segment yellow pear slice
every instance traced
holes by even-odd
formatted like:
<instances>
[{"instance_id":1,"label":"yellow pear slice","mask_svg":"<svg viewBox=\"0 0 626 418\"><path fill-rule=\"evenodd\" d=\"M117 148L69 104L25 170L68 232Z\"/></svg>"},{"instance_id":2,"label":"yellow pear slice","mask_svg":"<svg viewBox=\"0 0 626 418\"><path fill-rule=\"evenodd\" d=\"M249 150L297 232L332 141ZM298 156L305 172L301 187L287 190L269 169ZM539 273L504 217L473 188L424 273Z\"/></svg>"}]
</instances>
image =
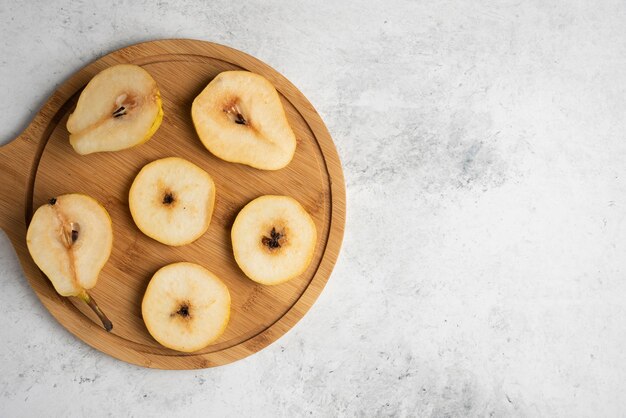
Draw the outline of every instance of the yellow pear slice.
<instances>
[{"instance_id":1,"label":"yellow pear slice","mask_svg":"<svg viewBox=\"0 0 626 418\"><path fill-rule=\"evenodd\" d=\"M317 234L315 225L311 217L299 203L291 197L266 195L258 198L250 202L240 211L235 220L231 232L231 236L235 260L241 269L250 279L261 284L272 285L283 283L303 273L311 262L316 244Z\"/></svg>"},{"instance_id":2,"label":"yellow pear slice","mask_svg":"<svg viewBox=\"0 0 626 418\"><path fill-rule=\"evenodd\" d=\"M70 143L76 152L83 155L97 152L122 150L145 142L151 138L161 124L163 115L160 94L156 82L147 71L137 65L121 64L106 69L97 74L86 86L79 97L76 108L67 121L67 128L70 133Z\"/></svg>"},{"instance_id":3,"label":"yellow pear slice","mask_svg":"<svg viewBox=\"0 0 626 418\"><path fill-rule=\"evenodd\" d=\"M129 196L129 205L132 217L139 229L148 236L162 243L173 246L185 245L196 240L208 229L213 211L215 199L215 185L211 176L199 167L184 159L176 157L170 157L154 161L144 166L135 179L130 189Z\"/></svg>"},{"instance_id":4,"label":"yellow pear slice","mask_svg":"<svg viewBox=\"0 0 626 418\"><path fill-rule=\"evenodd\" d=\"M106 331L112 330L112 324L100 310L95 302L86 291L95 286L100 272L110 256L113 238L111 220L107 211L94 199L86 195L78 194L65 194L52 199L46 204L37 209L28 228L26 240L29 251L35 263L50 280L60 295L79 297L93 309L102 321Z\"/></svg>"},{"instance_id":5,"label":"yellow pear slice","mask_svg":"<svg viewBox=\"0 0 626 418\"><path fill-rule=\"evenodd\" d=\"M205 347L216 339L224 332L230 317L230 296L227 286L216 276L201 266L193 263L182 262L168 265L157 271L148 285L142 303L142 315L148 331L161 345L178 351L191 352Z\"/></svg>"},{"instance_id":6,"label":"yellow pear slice","mask_svg":"<svg viewBox=\"0 0 626 418\"><path fill-rule=\"evenodd\" d=\"M205 147L216 156L226 161L245 164L259 169L276 170L285 167L292 160L296 146L296 138L289 124L277 91L269 81L260 75L244 71L229 71L218 74L195 99L192 106L192 119L198 135Z\"/></svg>"}]
</instances>

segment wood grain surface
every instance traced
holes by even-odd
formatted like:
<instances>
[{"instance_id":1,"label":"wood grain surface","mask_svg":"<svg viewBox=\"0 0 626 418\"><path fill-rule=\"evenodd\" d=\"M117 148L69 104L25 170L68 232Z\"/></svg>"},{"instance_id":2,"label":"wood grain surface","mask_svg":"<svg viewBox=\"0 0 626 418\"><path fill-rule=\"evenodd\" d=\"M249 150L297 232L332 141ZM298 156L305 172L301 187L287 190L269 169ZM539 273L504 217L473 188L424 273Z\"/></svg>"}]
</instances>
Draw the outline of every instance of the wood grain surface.
<instances>
[{"instance_id":1,"label":"wood grain surface","mask_svg":"<svg viewBox=\"0 0 626 418\"><path fill-rule=\"evenodd\" d=\"M13 243L27 278L44 305L61 324L76 336L97 349L119 359L142 366L166 369L190 369L212 367L235 361L261 350L284 334L306 313L325 286L338 255L342 239L345 220L345 186L340 162L332 140L323 122L307 99L286 79L267 65L244 53L224 46L198 40L160 40L133 45L106 55L76 73L53 94L24 132L14 141L0 148L0 225ZM190 114L192 101L214 76L224 70L247 70L263 75L276 86L298 141L294 159L286 168L276 171L264 171L219 160L203 147L194 130ZM113 333L107 333L86 305L76 299L60 297L32 260L26 248L25 233L32 211L55 195L78 192L93 196L105 206L113 220L114 242L112 254L91 293L114 324ZM96 73L119 62L141 65L156 79L162 95L164 111L163 123L152 139L142 145L123 151L79 156L70 146L65 125L82 89ZM151 276L162 266L177 261L190 261L204 266L220 277L228 286L232 297L231 319L226 331L215 343L195 353L185 354L162 347L147 332L141 316L141 300ZM284 194L296 198L313 217L318 231L318 240L313 260L305 273L289 282L273 287L257 284L246 278L234 261L230 239L230 229L237 213L249 201L263 194ZM169 247L144 236L133 223L128 206L128 191L135 176L146 163L170 155L188 159L208 172L216 183L216 207L208 231L194 243L180 247Z\"/></svg>"}]
</instances>

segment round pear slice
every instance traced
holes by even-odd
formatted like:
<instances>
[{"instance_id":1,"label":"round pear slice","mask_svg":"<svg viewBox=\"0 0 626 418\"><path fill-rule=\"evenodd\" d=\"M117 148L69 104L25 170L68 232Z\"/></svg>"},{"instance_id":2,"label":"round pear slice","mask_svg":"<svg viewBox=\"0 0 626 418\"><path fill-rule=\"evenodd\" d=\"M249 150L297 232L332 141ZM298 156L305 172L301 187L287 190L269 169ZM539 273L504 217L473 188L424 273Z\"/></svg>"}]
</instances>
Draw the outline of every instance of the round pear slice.
<instances>
[{"instance_id":1,"label":"round pear slice","mask_svg":"<svg viewBox=\"0 0 626 418\"><path fill-rule=\"evenodd\" d=\"M231 236L235 260L241 269L250 279L261 284L274 285L285 282L303 273L310 263L315 249L317 235L315 225L311 217L297 201L290 197L266 195L258 198L250 202L239 212L232 227Z\"/></svg>"},{"instance_id":2,"label":"round pear slice","mask_svg":"<svg viewBox=\"0 0 626 418\"><path fill-rule=\"evenodd\" d=\"M184 159L176 157L170 157L154 161L144 166L135 179L130 189L129 196L129 205L132 217L139 229L148 236L166 245L177 246L188 244L196 240L208 229L213 211L215 199L215 186L212 177L199 167Z\"/></svg>"},{"instance_id":3,"label":"round pear slice","mask_svg":"<svg viewBox=\"0 0 626 418\"><path fill-rule=\"evenodd\" d=\"M245 71L229 71L218 74L195 99L192 105L192 119L198 135L205 147L216 156L226 161L245 164L259 169L276 170L285 167L292 160L296 147L296 138L289 124L279 96L273 85L262 76Z\"/></svg>"},{"instance_id":4,"label":"round pear slice","mask_svg":"<svg viewBox=\"0 0 626 418\"><path fill-rule=\"evenodd\" d=\"M95 286L100 272L110 256L113 238L111 220L107 211L94 199L86 195L78 194L65 194L49 200L48 204L39 207L33 216L28 229L26 239L28 249L35 263L50 280L58 293L63 296L75 296L86 302L98 315L107 331L112 330L112 324L99 308L87 291Z\"/></svg>"},{"instance_id":5,"label":"round pear slice","mask_svg":"<svg viewBox=\"0 0 626 418\"><path fill-rule=\"evenodd\" d=\"M190 352L202 349L215 340L224 332L230 317L230 295L227 287L220 279L203 267L192 263L182 262L168 265L157 271L149 283L142 302L142 315L148 331L161 345L179 351Z\"/></svg>"},{"instance_id":6,"label":"round pear slice","mask_svg":"<svg viewBox=\"0 0 626 418\"><path fill-rule=\"evenodd\" d=\"M147 71L137 65L121 64L106 69L97 74L86 86L79 97L76 108L67 121L67 128L70 133L70 143L76 152L83 155L97 152L122 150L145 142L150 139L159 127L163 116L161 97L156 82Z\"/></svg>"}]
</instances>

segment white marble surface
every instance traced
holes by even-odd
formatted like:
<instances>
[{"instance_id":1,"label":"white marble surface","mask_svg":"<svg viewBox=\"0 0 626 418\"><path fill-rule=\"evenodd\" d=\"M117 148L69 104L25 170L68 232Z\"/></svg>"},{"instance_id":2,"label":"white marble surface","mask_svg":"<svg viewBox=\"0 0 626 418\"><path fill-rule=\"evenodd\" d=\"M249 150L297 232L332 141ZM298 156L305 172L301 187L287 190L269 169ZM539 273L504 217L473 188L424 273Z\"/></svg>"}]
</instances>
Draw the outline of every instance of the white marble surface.
<instances>
[{"instance_id":1,"label":"white marble surface","mask_svg":"<svg viewBox=\"0 0 626 418\"><path fill-rule=\"evenodd\" d=\"M116 48L148 39L179 37L199 38L233 46L266 61L296 84L319 110L334 137L344 165L348 199L348 217L343 251L330 282L313 309L295 328L266 350L237 363L215 369L176 372L142 369L103 355L74 338L52 319L29 288L6 237L0 237L0 416L183 416L597 416L621 416L626 406L626 155L626 4L622 1L388 1L382 2L184 1L28 2L0 0L0 141L6 142L20 132L52 91L81 66Z\"/></svg>"}]
</instances>

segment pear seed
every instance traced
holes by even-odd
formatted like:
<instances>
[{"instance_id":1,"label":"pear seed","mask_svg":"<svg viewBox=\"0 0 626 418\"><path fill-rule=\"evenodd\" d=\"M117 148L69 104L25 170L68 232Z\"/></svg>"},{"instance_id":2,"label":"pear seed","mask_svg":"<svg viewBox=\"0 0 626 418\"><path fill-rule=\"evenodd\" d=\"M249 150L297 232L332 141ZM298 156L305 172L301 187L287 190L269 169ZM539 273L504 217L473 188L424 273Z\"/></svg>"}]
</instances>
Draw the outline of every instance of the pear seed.
<instances>
[{"instance_id":1,"label":"pear seed","mask_svg":"<svg viewBox=\"0 0 626 418\"><path fill-rule=\"evenodd\" d=\"M284 235L277 232L275 228L273 227L270 233L270 237L263 236L262 240L262 244L266 246L271 249L280 248L280 239L285 236Z\"/></svg>"}]
</instances>

